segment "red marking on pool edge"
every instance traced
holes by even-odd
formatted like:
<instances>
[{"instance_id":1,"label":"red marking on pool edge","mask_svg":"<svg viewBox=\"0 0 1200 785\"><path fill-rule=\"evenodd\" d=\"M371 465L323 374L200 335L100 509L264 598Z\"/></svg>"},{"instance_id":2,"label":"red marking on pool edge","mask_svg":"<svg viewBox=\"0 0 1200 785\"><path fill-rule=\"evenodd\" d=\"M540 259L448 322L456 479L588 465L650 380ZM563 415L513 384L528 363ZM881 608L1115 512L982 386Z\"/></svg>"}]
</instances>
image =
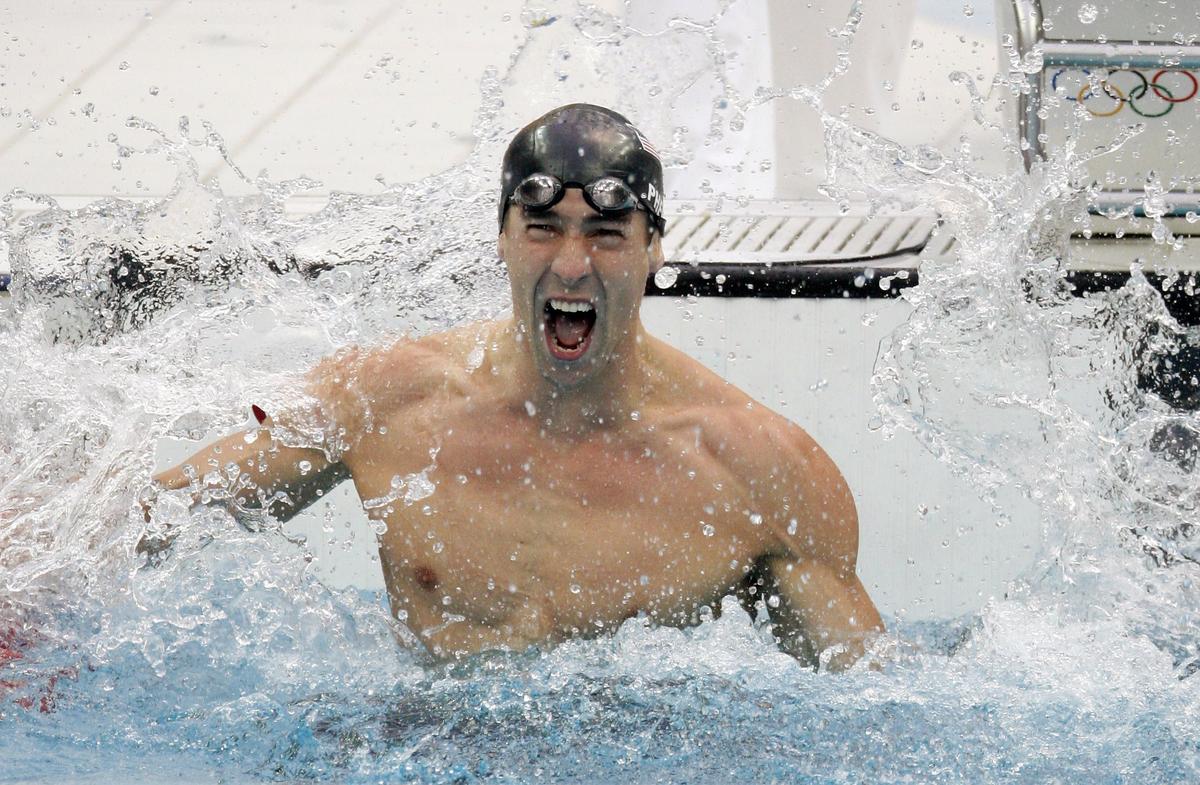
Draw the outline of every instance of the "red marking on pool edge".
<instances>
[{"instance_id":1,"label":"red marking on pool edge","mask_svg":"<svg viewBox=\"0 0 1200 785\"><path fill-rule=\"evenodd\" d=\"M0 666L12 661L22 659L24 655L17 649L21 644L17 637L15 630L11 629L0 631Z\"/></svg>"},{"instance_id":2,"label":"red marking on pool edge","mask_svg":"<svg viewBox=\"0 0 1200 785\"><path fill-rule=\"evenodd\" d=\"M49 675L39 695L23 695L13 699L12 703L25 709L32 709L36 706L41 713L51 713L56 707L55 688L60 677L75 678L78 670L74 668L60 668L56 674ZM0 629L0 666L26 658L22 650L31 645L31 640L17 633L14 628ZM8 692L26 687L27 681L0 678L0 697Z\"/></svg>"},{"instance_id":3,"label":"red marking on pool edge","mask_svg":"<svg viewBox=\"0 0 1200 785\"><path fill-rule=\"evenodd\" d=\"M252 404L251 408L254 416L260 425L264 423L267 417L265 411L256 405Z\"/></svg>"},{"instance_id":4,"label":"red marking on pool edge","mask_svg":"<svg viewBox=\"0 0 1200 785\"><path fill-rule=\"evenodd\" d=\"M419 565L414 570L414 577L418 585L423 589L428 591L437 587L440 582L436 572L431 568L425 565Z\"/></svg>"}]
</instances>

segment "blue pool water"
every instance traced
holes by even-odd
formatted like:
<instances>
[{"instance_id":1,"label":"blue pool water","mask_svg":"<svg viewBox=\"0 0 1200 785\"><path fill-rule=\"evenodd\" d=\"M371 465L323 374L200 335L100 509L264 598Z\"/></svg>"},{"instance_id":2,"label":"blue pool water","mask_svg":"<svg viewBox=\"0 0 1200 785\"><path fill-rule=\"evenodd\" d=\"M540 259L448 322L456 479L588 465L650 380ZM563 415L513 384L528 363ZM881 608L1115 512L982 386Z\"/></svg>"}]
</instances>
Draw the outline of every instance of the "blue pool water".
<instances>
[{"instance_id":1,"label":"blue pool water","mask_svg":"<svg viewBox=\"0 0 1200 785\"><path fill-rule=\"evenodd\" d=\"M876 782L1183 783L1193 778L1200 760L1195 731L1196 687L1175 681L1162 659L1137 683L1115 691L1104 680L1112 665L1088 669L1073 657L1056 664L1073 672L1066 686L1044 661L1015 661L977 625L950 625L901 633L924 646L882 672L856 672L840 678L817 676L780 655L748 625L719 622L690 633L650 631L632 622L611 641L565 647L550 654L494 657L451 668L388 663L386 679L350 673L326 682L246 660L217 666L199 644L169 658L167 679L150 675L141 656L126 654L62 687L54 714L20 718L21 735L6 744L6 781L217 781L318 779L351 782ZM1135 646L1108 656L1154 655ZM397 656L385 649L375 652L386 661Z\"/></svg>"},{"instance_id":2,"label":"blue pool water","mask_svg":"<svg viewBox=\"0 0 1200 785\"><path fill-rule=\"evenodd\" d=\"M457 666L427 666L395 649L370 597L284 599L294 586L271 592L230 581L215 589L214 607L236 608L254 597L259 623L278 612L292 617L266 640L245 639L232 618L191 629L192 642L168 641L158 676L142 651L118 645L101 665L84 656L32 657L22 670L52 670L68 663L80 669L78 678L59 682L55 712L8 715L3 781L183 781L310 780L349 782L876 782L1181 783L1191 781L1200 766L1196 729L1199 687L1174 673L1170 658L1149 642L1105 625L1064 625L1057 618L1031 616L1029 607L1000 603L977 618L895 630L901 646L880 672L862 669L837 677L813 674L779 652L743 615L731 613L690 631L652 629L632 620L611 639L567 644L551 652L487 656ZM304 616L323 611L319 624L305 625Z\"/></svg>"}]
</instances>

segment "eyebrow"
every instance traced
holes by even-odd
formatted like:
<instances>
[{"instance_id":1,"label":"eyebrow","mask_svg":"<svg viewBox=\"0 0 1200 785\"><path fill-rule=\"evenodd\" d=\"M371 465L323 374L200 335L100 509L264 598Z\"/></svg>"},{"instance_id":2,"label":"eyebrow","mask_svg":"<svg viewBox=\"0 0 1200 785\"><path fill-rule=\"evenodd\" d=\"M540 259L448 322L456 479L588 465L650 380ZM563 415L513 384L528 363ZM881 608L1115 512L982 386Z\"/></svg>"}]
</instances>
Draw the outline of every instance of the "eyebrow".
<instances>
[{"instance_id":1,"label":"eyebrow","mask_svg":"<svg viewBox=\"0 0 1200 785\"><path fill-rule=\"evenodd\" d=\"M633 222L633 211L619 216L606 216L594 213L584 217L581 222L583 229L590 229L600 227L613 227L626 228ZM523 216L527 222L549 223L558 226L563 226L564 218L552 208L539 210L523 207Z\"/></svg>"},{"instance_id":2,"label":"eyebrow","mask_svg":"<svg viewBox=\"0 0 1200 785\"><path fill-rule=\"evenodd\" d=\"M563 219L552 209L539 209L522 206L522 216L526 221L533 222L551 222L557 224L561 224Z\"/></svg>"},{"instance_id":3,"label":"eyebrow","mask_svg":"<svg viewBox=\"0 0 1200 785\"><path fill-rule=\"evenodd\" d=\"M623 228L632 223L632 210L631 212L618 216L590 215L584 218L583 223L584 227L594 227L598 225L615 225Z\"/></svg>"}]
</instances>

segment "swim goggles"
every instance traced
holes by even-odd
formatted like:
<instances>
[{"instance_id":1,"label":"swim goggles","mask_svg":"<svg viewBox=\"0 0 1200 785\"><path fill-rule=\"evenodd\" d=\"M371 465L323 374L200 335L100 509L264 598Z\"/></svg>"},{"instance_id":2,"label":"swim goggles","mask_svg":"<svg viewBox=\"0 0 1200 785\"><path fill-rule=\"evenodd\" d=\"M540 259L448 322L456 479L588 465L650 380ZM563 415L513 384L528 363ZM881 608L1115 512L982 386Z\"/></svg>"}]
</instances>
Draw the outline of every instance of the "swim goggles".
<instances>
[{"instance_id":1,"label":"swim goggles","mask_svg":"<svg viewBox=\"0 0 1200 785\"><path fill-rule=\"evenodd\" d=\"M533 210L549 209L563 199L567 187L579 187L587 204L606 218L625 215L636 209L644 209L652 223L661 229L661 220L654 212L634 191L619 178L611 176L600 177L586 184L575 182L563 182L552 175L544 173L534 173L521 181L513 191L509 201Z\"/></svg>"}]
</instances>

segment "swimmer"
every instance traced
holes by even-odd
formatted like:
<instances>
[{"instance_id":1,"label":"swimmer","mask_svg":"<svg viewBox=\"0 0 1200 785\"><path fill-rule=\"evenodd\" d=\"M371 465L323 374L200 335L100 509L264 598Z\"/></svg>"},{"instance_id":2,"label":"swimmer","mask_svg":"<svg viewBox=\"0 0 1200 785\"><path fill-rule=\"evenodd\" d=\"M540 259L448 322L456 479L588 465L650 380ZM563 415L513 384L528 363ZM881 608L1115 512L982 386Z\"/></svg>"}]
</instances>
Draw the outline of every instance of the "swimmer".
<instances>
[{"instance_id":1,"label":"swimmer","mask_svg":"<svg viewBox=\"0 0 1200 785\"><path fill-rule=\"evenodd\" d=\"M780 647L811 666L842 669L856 661L883 623L856 573L858 522L851 491L831 459L805 431L646 331L638 315L647 278L663 265L662 167L655 151L626 118L605 108L577 103L551 111L517 133L503 158L497 249L510 278L513 316L378 348L342 351L319 363L307 376L307 390L315 404L304 412L254 410L258 429L230 435L153 479L160 490L198 489L192 478L234 463L257 484L234 489L239 508L264 507L284 521L342 480L351 479L361 500L395 498L393 481L423 471L435 490L417 503L372 504L367 512L387 525L378 547L392 613L437 657L454 658L489 649L514 650L607 633L639 614L660 625L689 626L720 610L722 598L734 593L748 610L767 608ZM301 448L286 433L310 432L314 416L327 437L325 443Z\"/></svg>"}]
</instances>

